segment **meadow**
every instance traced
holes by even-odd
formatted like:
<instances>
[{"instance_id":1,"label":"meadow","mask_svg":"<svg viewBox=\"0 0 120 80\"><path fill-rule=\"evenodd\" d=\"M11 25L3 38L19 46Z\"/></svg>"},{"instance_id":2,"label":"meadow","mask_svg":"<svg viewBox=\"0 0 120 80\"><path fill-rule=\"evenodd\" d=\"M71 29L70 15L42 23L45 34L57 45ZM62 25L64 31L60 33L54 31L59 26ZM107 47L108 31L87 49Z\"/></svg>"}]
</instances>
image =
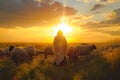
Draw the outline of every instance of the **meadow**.
<instances>
[{"instance_id":1,"label":"meadow","mask_svg":"<svg viewBox=\"0 0 120 80\"><path fill-rule=\"evenodd\" d=\"M5 57L0 57L0 80L120 80L120 45L120 41L110 41L112 42L100 43L95 43L97 49L93 51L91 55L85 56L87 57L83 60L80 58L78 59L76 63L70 63L68 57L67 60L67 64L63 65L65 66L57 67L49 62L52 62L54 58L54 56L49 56L48 59L45 59L43 55L36 56L34 57L32 62L30 63L25 63L18 65L16 65L9 57L3 56ZM28 45L32 45L36 47L37 49L44 50L44 48L48 46L52 46L52 44L45 43L40 44L36 43L0 43L0 48L4 48L12 44L13 44L20 47L23 46ZM75 43L77 44L69 44L69 46L75 46L81 44Z\"/></svg>"}]
</instances>

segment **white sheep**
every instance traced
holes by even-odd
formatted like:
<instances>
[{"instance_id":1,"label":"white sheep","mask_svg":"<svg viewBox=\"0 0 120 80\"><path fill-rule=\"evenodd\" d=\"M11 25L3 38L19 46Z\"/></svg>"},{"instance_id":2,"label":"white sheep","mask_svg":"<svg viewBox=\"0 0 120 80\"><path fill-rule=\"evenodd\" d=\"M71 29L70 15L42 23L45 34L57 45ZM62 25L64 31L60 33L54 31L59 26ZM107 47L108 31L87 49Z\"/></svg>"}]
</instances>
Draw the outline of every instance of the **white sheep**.
<instances>
[{"instance_id":1,"label":"white sheep","mask_svg":"<svg viewBox=\"0 0 120 80\"><path fill-rule=\"evenodd\" d=\"M77 62L78 55L79 56L85 56L82 58L86 58L84 57L89 54L95 49L96 49L96 46L94 45L83 44L75 47L72 47L68 48L68 50L67 54L70 60L70 62Z\"/></svg>"},{"instance_id":2,"label":"white sheep","mask_svg":"<svg viewBox=\"0 0 120 80\"><path fill-rule=\"evenodd\" d=\"M10 50L10 56L11 58L14 62L19 64L20 63L31 61L33 60L33 56L35 55L35 48L32 46L26 46L24 47L23 47L19 48L21 47L16 47L13 49L12 50L11 52Z\"/></svg>"},{"instance_id":3,"label":"white sheep","mask_svg":"<svg viewBox=\"0 0 120 80\"><path fill-rule=\"evenodd\" d=\"M94 45L78 45L80 46L76 46L75 49L75 54L78 56L84 56L90 54L95 48L96 50L96 46Z\"/></svg>"},{"instance_id":4,"label":"white sheep","mask_svg":"<svg viewBox=\"0 0 120 80\"><path fill-rule=\"evenodd\" d=\"M16 47L16 48L13 49L10 53L11 53L10 57L14 62L18 64L28 61L29 56L28 55L27 51L25 49Z\"/></svg>"},{"instance_id":5,"label":"white sheep","mask_svg":"<svg viewBox=\"0 0 120 80\"><path fill-rule=\"evenodd\" d=\"M25 49L27 52L29 56L29 60L33 61L32 60L34 55L35 56L36 55L35 48L32 46L26 46L22 48Z\"/></svg>"},{"instance_id":6,"label":"white sheep","mask_svg":"<svg viewBox=\"0 0 120 80\"><path fill-rule=\"evenodd\" d=\"M34 56L36 54L35 49L33 46L26 46L22 48L24 49L32 56Z\"/></svg>"}]
</instances>

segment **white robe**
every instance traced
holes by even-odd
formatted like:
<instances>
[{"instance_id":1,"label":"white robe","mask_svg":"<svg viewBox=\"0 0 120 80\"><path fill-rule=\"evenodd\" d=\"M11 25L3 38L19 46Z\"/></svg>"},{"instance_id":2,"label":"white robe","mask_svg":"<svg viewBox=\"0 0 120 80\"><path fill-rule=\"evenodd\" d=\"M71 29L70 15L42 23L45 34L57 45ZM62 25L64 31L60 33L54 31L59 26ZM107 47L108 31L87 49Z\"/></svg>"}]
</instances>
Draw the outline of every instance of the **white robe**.
<instances>
[{"instance_id":1,"label":"white robe","mask_svg":"<svg viewBox=\"0 0 120 80\"><path fill-rule=\"evenodd\" d=\"M57 35L54 40L54 47L55 57L55 61L58 66L63 60L64 60L67 46L67 44L66 40L64 36L59 36Z\"/></svg>"}]
</instances>

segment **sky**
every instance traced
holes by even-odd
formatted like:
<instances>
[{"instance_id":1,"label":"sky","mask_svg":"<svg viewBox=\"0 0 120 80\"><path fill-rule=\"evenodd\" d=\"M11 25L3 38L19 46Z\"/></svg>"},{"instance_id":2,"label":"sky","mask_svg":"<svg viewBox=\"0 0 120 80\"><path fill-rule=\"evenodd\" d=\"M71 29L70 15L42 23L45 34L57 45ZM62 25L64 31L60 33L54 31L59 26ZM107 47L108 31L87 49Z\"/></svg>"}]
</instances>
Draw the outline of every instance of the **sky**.
<instances>
[{"instance_id":1,"label":"sky","mask_svg":"<svg viewBox=\"0 0 120 80\"><path fill-rule=\"evenodd\" d=\"M63 23L72 30L68 31L67 30L66 26L63 27L63 32L68 42L72 42L76 43L83 42L100 42L109 41L115 39L119 39L120 37L120 0L0 0L0 42L48 42L52 43L56 34L56 28L60 26Z\"/></svg>"}]
</instances>

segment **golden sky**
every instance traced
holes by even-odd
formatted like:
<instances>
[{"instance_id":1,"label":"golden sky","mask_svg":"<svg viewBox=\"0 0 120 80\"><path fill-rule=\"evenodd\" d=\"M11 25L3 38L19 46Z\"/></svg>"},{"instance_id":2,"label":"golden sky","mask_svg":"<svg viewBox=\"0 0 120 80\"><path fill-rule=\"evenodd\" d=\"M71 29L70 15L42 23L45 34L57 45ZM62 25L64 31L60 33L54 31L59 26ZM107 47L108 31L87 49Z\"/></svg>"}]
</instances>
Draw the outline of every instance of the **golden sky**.
<instances>
[{"instance_id":1,"label":"golden sky","mask_svg":"<svg viewBox=\"0 0 120 80\"><path fill-rule=\"evenodd\" d=\"M11 29L0 29L0 38L1 36L0 42L45 42L52 43L56 33L55 28L59 26L54 26L56 27L35 27L23 28L19 27ZM64 34L64 35L66 38L68 42L72 42L76 43L83 42L101 42L108 41L115 38L119 38L119 36L113 36L109 34L96 31L92 31L85 29L83 29L79 27L74 27L70 26L72 30L71 30ZM115 29L114 27L113 29Z\"/></svg>"},{"instance_id":2,"label":"golden sky","mask_svg":"<svg viewBox=\"0 0 120 80\"><path fill-rule=\"evenodd\" d=\"M63 32L68 42L78 43L81 42L102 42L120 38L120 0L6 0L0 0L0 42L48 42L52 43L55 36L58 30L61 29Z\"/></svg>"}]
</instances>

